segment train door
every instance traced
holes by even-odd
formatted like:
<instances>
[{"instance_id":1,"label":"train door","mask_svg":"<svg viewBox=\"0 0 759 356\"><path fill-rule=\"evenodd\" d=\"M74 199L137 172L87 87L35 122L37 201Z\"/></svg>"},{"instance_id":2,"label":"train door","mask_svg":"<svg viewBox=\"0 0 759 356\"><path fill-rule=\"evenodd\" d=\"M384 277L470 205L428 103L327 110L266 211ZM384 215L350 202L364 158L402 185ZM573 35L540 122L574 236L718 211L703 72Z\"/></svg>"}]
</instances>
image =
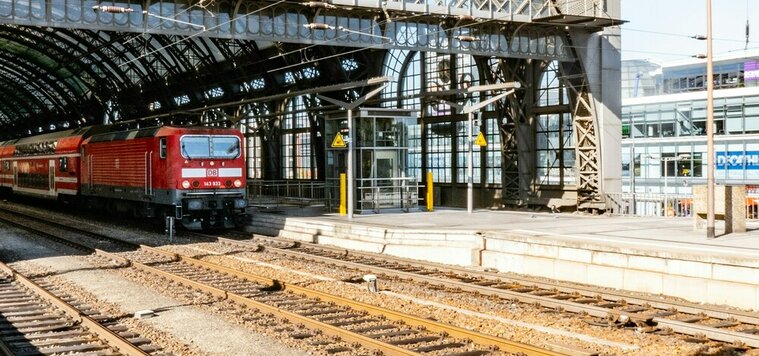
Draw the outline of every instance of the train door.
<instances>
[{"instance_id":1,"label":"train door","mask_svg":"<svg viewBox=\"0 0 759 356\"><path fill-rule=\"evenodd\" d=\"M49 195L54 196L56 195L55 188L55 164L56 160L54 159L50 159L49 162Z\"/></svg>"},{"instance_id":2,"label":"train door","mask_svg":"<svg viewBox=\"0 0 759 356\"><path fill-rule=\"evenodd\" d=\"M13 177L12 188L14 191L17 190L18 186L18 172L17 161L14 160L12 164L13 164Z\"/></svg>"},{"instance_id":3,"label":"train door","mask_svg":"<svg viewBox=\"0 0 759 356\"><path fill-rule=\"evenodd\" d=\"M144 179L145 185L144 184L145 195L148 196L153 195L153 151L148 151L144 153L145 163L145 175Z\"/></svg>"}]
</instances>

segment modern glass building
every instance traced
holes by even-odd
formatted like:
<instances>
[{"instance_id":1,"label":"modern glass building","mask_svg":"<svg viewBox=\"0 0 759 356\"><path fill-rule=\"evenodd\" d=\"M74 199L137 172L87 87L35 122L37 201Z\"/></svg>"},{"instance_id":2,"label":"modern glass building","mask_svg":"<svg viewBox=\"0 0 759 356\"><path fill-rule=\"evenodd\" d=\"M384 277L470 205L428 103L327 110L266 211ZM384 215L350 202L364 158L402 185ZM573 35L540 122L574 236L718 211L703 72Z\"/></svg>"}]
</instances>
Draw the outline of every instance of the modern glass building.
<instances>
[{"instance_id":1,"label":"modern glass building","mask_svg":"<svg viewBox=\"0 0 759 356\"><path fill-rule=\"evenodd\" d=\"M671 194L690 194L692 185L706 183L706 60L689 60L662 66L644 61L623 61L622 66L622 121L623 127L622 152L623 192L664 193ZM714 57L714 122L717 184L745 184L751 186L759 186L759 51L749 51L729 56Z\"/></svg>"}]
</instances>

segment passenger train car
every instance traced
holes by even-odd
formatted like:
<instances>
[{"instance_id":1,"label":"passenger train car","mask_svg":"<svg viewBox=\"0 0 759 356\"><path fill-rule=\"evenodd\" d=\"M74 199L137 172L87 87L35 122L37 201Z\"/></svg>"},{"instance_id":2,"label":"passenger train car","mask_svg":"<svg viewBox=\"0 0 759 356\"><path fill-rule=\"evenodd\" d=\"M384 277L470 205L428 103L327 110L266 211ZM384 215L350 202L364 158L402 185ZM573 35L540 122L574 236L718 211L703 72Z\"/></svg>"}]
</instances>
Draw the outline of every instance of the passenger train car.
<instances>
[{"instance_id":1,"label":"passenger train car","mask_svg":"<svg viewBox=\"0 0 759 356\"><path fill-rule=\"evenodd\" d=\"M215 227L234 227L237 219L243 216L247 205L245 185L246 179L241 133L237 130L199 127L153 127L119 132L108 126L94 126L7 141L0 143L0 189L7 193L30 195L77 203L111 212L132 213L138 216L152 217L175 216L188 230Z\"/></svg>"}]
</instances>

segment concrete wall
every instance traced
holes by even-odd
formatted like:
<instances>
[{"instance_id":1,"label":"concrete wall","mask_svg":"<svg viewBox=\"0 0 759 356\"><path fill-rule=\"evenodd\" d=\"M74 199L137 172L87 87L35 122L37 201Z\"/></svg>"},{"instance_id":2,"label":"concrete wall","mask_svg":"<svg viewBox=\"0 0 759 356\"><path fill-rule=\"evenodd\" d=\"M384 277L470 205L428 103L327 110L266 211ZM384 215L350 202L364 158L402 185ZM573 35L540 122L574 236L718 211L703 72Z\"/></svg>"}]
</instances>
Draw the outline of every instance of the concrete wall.
<instances>
[{"instance_id":1,"label":"concrete wall","mask_svg":"<svg viewBox=\"0 0 759 356\"><path fill-rule=\"evenodd\" d=\"M738 308L759 310L759 260L712 253L708 255L622 247L610 242L605 245L559 239L547 236L529 236L509 233L445 230L397 229L355 224L348 224L311 218L297 218L268 214L256 214L248 231L268 235L402 257L454 265L497 269L502 272L508 272L625 290L679 297L693 302L732 306Z\"/></svg>"},{"instance_id":2,"label":"concrete wall","mask_svg":"<svg viewBox=\"0 0 759 356\"><path fill-rule=\"evenodd\" d=\"M486 247L482 254L482 266L515 273L531 275L566 281L619 289L678 297L694 302L727 305L747 309L759 310L759 261L727 256L702 255L657 251L648 251L617 247L566 242L539 237L527 237L510 234L494 235L489 233L485 238Z\"/></svg>"},{"instance_id":3,"label":"concrete wall","mask_svg":"<svg viewBox=\"0 0 759 356\"><path fill-rule=\"evenodd\" d=\"M622 129L620 117L621 113L621 36L619 27L610 27L601 32L587 34L578 29L570 32L574 42L578 47L576 52L580 58L590 84L592 106L597 124L600 162L599 169L599 189L603 192L621 192L621 133ZM618 9L618 1L609 1L616 4L617 14L611 14L613 18L619 18Z\"/></svg>"}]
</instances>

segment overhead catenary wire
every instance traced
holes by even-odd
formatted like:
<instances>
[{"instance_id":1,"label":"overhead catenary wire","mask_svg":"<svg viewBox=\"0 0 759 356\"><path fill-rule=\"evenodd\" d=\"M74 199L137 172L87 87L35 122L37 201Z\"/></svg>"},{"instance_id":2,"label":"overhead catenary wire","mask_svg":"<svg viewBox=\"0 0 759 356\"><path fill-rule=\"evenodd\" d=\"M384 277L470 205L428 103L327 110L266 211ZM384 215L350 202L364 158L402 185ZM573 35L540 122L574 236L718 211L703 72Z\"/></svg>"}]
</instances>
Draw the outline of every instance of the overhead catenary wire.
<instances>
[{"instance_id":1,"label":"overhead catenary wire","mask_svg":"<svg viewBox=\"0 0 759 356\"><path fill-rule=\"evenodd\" d=\"M632 28L622 27L622 31L636 32L654 34L664 36L668 36L684 38L693 38L695 35L689 35L685 34L657 31L638 29ZM733 42L742 43L746 41L743 39L725 38L713 38L713 41ZM759 44L759 41L753 41L758 44Z\"/></svg>"},{"instance_id":2,"label":"overhead catenary wire","mask_svg":"<svg viewBox=\"0 0 759 356\"><path fill-rule=\"evenodd\" d=\"M226 21L220 23L212 27L207 28L203 30L178 40L145 53L119 65L122 67L147 56L153 54L180 43L191 39L199 36L202 34L218 28L233 22L239 19L239 15L238 17L233 17ZM278 1L263 7L242 15L244 17L252 15L267 9L289 1L285 0L280 0Z\"/></svg>"}]
</instances>

